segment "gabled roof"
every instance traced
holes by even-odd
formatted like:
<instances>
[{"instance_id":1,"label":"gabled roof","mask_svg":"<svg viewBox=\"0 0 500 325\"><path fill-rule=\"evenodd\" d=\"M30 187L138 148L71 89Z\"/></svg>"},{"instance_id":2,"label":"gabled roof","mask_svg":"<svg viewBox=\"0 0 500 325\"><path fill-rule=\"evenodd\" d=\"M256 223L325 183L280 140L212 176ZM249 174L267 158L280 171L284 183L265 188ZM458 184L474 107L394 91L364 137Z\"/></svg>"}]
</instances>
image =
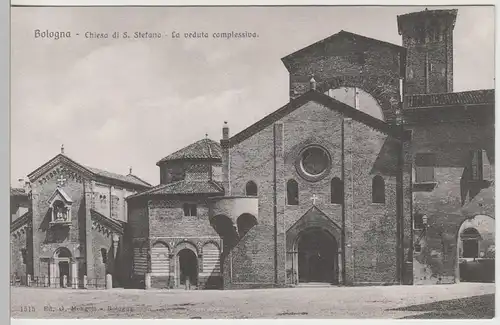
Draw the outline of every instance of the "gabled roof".
<instances>
[{"instance_id":1,"label":"gabled roof","mask_svg":"<svg viewBox=\"0 0 500 325\"><path fill-rule=\"evenodd\" d=\"M137 184L149 187L152 185L149 183L132 174L124 175L114 173L104 170L92 167L86 167L94 173L100 176L108 178L113 179L119 180L125 182Z\"/></svg>"},{"instance_id":2,"label":"gabled roof","mask_svg":"<svg viewBox=\"0 0 500 325\"><path fill-rule=\"evenodd\" d=\"M65 164L70 166L85 176L89 178L100 180L106 182L117 183L121 185L125 184L131 187L142 189L151 187L151 185L134 175L122 175L105 171L100 169L84 166L73 160L63 154L59 154L28 175L31 182L33 182L46 172L59 164Z\"/></svg>"},{"instance_id":3,"label":"gabled roof","mask_svg":"<svg viewBox=\"0 0 500 325\"><path fill-rule=\"evenodd\" d=\"M311 90L292 100L287 104L235 135L228 140L226 144L230 147L241 142L271 125L310 101L316 102L332 110L338 111L347 117L352 118L365 124L373 128L400 139L401 135L400 128L394 125L389 124L339 101L331 97L314 90Z\"/></svg>"},{"instance_id":4,"label":"gabled roof","mask_svg":"<svg viewBox=\"0 0 500 325\"><path fill-rule=\"evenodd\" d=\"M25 189L21 188L12 188L11 186L10 191L10 196L25 196L29 195L25 192Z\"/></svg>"},{"instance_id":5,"label":"gabled roof","mask_svg":"<svg viewBox=\"0 0 500 325\"><path fill-rule=\"evenodd\" d=\"M70 204L74 202L73 201L69 195L62 189L58 187L54 192L48 201L49 205L52 205L56 197L58 196L62 197L65 202Z\"/></svg>"},{"instance_id":6,"label":"gabled roof","mask_svg":"<svg viewBox=\"0 0 500 325\"><path fill-rule=\"evenodd\" d=\"M127 199L146 196L155 195L203 195L207 194L216 195L222 195L224 192L223 186L215 181L211 180L183 180L171 183L159 185L153 188L137 194L127 197Z\"/></svg>"},{"instance_id":7,"label":"gabled roof","mask_svg":"<svg viewBox=\"0 0 500 325\"><path fill-rule=\"evenodd\" d=\"M221 149L220 144L210 139L206 138L189 145L165 157L157 162L157 166L166 161L183 160L214 160L221 161Z\"/></svg>"},{"instance_id":8,"label":"gabled roof","mask_svg":"<svg viewBox=\"0 0 500 325\"><path fill-rule=\"evenodd\" d=\"M109 218L96 211L92 209L90 210L91 214L91 218L99 223L100 223L106 227L110 228L111 230L120 234L124 234L124 229L126 222L119 220Z\"/></svg>"},{"instance_id":9,"label":"gabled roof","mask_svg":"<svg viewBox=\"0 0 500 325\"><path fill-rule=\"evenodd\" d=\"M495 89L486 89L484 90L476 90L459 92L449 93L425 94L420 94L405 96L406 103L407 103L406 107L409 108L435 107L446 106L472 105L495 104Z\"/></svg>"},{"instance_id":10,"label":"gabled roof","mask_svg":"<svg viewBox=\"0 0 500 325\"><path fill-rule=\"evenodd\" d=\"M323 46L326 42L327 43L333 42L339 40L347 39L368 43L384 46L395 50L401 53L406 53L406 48L395 44L371 38L342 30L341 31L326 38L294 52L282 58L282 61L288 70L290 61L295 58L299 56L305 52L319 46Z\"/></svg>"}]
</instances>

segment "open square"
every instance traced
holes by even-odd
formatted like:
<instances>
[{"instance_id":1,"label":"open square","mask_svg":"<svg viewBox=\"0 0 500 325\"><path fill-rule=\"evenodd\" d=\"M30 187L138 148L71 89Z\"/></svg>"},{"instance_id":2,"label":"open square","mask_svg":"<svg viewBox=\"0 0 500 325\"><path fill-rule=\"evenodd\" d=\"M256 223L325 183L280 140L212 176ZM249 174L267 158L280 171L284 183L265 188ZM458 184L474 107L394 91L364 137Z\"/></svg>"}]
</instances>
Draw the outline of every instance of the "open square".
<instances>
[{"instance_id":1,"label":"open square","mask_svg":"<svg viewBox=\"0 0 500 325\"><path fill-rule=\"evenodd\" d=\"M232 290L199 290L195 291L173 290L126 290L122 289L98 290L47 289L17 287L13 287L11 293L11 317L16 318L206 318L370 318L446 318L450 319L465 318L494 318L494 284L469 283L465 284L433 286L390 286L356 287L307 287L276 289ZM30 297L28 305L26 297Z\"/></svg>"}]
</instances>

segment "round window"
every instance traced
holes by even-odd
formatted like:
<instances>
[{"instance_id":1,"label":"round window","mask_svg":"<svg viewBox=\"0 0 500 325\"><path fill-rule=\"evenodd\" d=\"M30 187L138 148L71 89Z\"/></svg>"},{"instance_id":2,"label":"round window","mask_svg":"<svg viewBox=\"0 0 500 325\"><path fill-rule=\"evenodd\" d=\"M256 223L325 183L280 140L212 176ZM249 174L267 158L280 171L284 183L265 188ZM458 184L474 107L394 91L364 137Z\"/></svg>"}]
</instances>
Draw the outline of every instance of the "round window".
<instances>
[{"instance_id":1,"label":"round window","mask_svg":"<svg viewBox=\"0 0 500 325\"><path fill-rule=\"evenodd\" d=\"M330 164L330 157L327 151L321 147L317 146L312 146L303 150L300 155L299 160L299 169L302 175L308 178L313 178L315 179L320 178L325 175L329 168Z\"/></svg>"}]
</instances>

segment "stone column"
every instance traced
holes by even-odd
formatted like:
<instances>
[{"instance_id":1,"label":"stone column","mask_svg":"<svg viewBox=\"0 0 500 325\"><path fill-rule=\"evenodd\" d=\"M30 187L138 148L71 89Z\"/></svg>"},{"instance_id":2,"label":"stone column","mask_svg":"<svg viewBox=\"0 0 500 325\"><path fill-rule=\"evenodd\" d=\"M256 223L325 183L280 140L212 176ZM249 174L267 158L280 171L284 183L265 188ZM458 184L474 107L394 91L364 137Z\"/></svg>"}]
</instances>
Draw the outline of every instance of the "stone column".
<instances>
[{"instance_id":1,"label":"stone column","mask_svg":"<svg viewBox=\"0 0 500 325\"><path fill-rule=\"evenodd\" d=\"M339 250L338 253L337 261L338 269L338 276L337 281L340 285L342 283L343 265L342 261L343 253L342 255L342 250Z\"/></svg>"},{"instance_id":2,"label":"stone column","mask_svg":"<svg viewBox=\"0 0 500 325\"><path fill-rule=\"evenodd\" d=\"M105 283L106 289L112 289L113 287L112 275L108 273L105 278Z\"/></svg>"},{"instance_id":3,"label":"stone column","mask_svg":"<svg viewBox=\"0 0 500 325\"><path fill-rule=\"evenodd\" d=\"M170 288L174 288L176 284L175 279L175 268L174 255L173 253L169 253L169 286Z\"/></svg>"},{"instance_id":4,"label":"stone column","mask_svg":"<svg viewBox=\"0 0 500 325\"><path fill-rule=\"evenodd\" d=\"M54 258L50 258L49 261L49 286L52 287L56 287L58 279L56 278L58 277L57 272L57 265L55 264L55 260Z\"/></svg>"},{"instance_id":5,"label":"stone column","mask_svg":"<svg viewBox=\"0 0 500 325\"><path fill-rule=\"evenodd\" d=\"M146 273L145 276L145 288L146 290L151 288L151 275L150 273Z\"/></svg>"},{"instance_id":6,"label":"stone column","mask_svg":"<svg viewBox=\"0 0 500 325\"><path fill-rule=\"evenodd\" d=\"M112 272L115 277L120 269L119 265L117 265L118 260L117 259L118 248L120 237L119 238L118 234L112 233L111 238L112 236L112 250L113 254L112 259L110 264L112 265Z\"/></svg>"},{"instance_id":7,"label":"stone column","mask_svg":"<svg viewBox=\"0 0 500 325\"><path fill-rule=\"evenodd\" d=\"M72 288L77 289L78 287L78 272L77 263L76 259L72 259L71 264L71 272Z\"/></svg>"}]
</instances>

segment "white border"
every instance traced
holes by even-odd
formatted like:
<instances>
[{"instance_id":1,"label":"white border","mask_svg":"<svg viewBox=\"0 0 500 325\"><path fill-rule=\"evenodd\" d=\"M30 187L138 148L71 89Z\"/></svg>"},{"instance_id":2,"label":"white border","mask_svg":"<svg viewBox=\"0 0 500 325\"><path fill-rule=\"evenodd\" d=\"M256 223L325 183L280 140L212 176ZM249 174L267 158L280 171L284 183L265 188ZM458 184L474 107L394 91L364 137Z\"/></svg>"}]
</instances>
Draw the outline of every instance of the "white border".
<instances>
[{"instance_id":1,"label":"white border","mask_svg":"<svg viewBox=\"0 0 500 325\"><path fill-rule=\"evenodd\" d=\"M300 0L274 0L248 1L238 0L214 1L172 0L168 1L164 0L59 0L12 0L10 5L17 6L193 6L197 5L206 6L245 6L254 5L270 6L311 5L352 5L399 6L434 6L495 5L496 1L492 0L477 2L461 0L422 2L423 1L399 0L401 1L389 0L342 0L333 1L323 0L310 1ZM63 324L90 324L96 322L103 324L118 324L122 325L129 324L151 324L170 323L174 322L179 324L193 322L208 324L235 323L264 323L271 322L275 324L304 324L304 319L292 319L267 320L143 320L134 319L82 320L65 319L61 320L36 320L18 319L11 320L11 324L48 324L52 325ZM344 320L333 319L329 320L313 320L315 324L339 323L348 324L367 322L374 324L383 324L396 321L387 319L375 320ZM2 18L10 16L9 3L3 2L6 6L2 8L1 22L5 23L1 27L2 36L10 34L9 20ZM1 128L6 136L2 137L2 152L9 152L10 145L9 138L9 126L6 122L7 127ZM9 67L8 59L10 54L9 43L2 41L2 68L6 60ZM1 121L9 121L9 110L4 108L9 107L9 97L0 96L4 100L1 111L8 114L2 116ZM6 303L1 305L8 307L7 318L10 313L10 299L9 290L2 290L8 295ZM8 73L1 73L7 86L2 89L7 89L10 81ZM9 171L10 155L1 155L7 158L7 163L3 169ZM448 320L434 320L430 321L420 320L413 320L412 322L446 322ZM454 320L451 322L468 324L471 320ZM0 202L0 206L9 207L8 200ZM8 232L9 226L5 224L4 231ZM10 178L8 178L4 182L4 189L6 189L6 184ZM8 217L4 217L2 221L8 223ZM496 298L496 311L500 303ZM7 242L8 234L2 238ZM499 267L496 265L498 280ZM7 14L4 13L3 8L7 8ZM476 322L494 322L486 320ZM3 172L1 180L5 180ZM1 245L5 248L10 245ZM499 149L496 144L496 152ZM7 198L3 194L1 198ZM9 216L5 212L3 216ZM4 265L8 269L9 265ZM399 322L409 322L400 320Z\"/></svg>"},{"instance_id":2,"label":"white border","mask_svg":"<svg viewBox=\"0 0 500 325\"><path fill-rule=\"evenodd\" d=\"M207 0L203 1L197 0L105 0L11 0L11 5L40 6L191 6L195 5L202 6L265 6L318 5L365 5L380 6L384 5L401 6L440 6L489 5L496 4L496 1L492 0L483 1L451 0L421 1L417 0L363 0L338 0L334 1L330 0L256 0L252 1L246 0Z\"/></svg>"}]
</instances>

